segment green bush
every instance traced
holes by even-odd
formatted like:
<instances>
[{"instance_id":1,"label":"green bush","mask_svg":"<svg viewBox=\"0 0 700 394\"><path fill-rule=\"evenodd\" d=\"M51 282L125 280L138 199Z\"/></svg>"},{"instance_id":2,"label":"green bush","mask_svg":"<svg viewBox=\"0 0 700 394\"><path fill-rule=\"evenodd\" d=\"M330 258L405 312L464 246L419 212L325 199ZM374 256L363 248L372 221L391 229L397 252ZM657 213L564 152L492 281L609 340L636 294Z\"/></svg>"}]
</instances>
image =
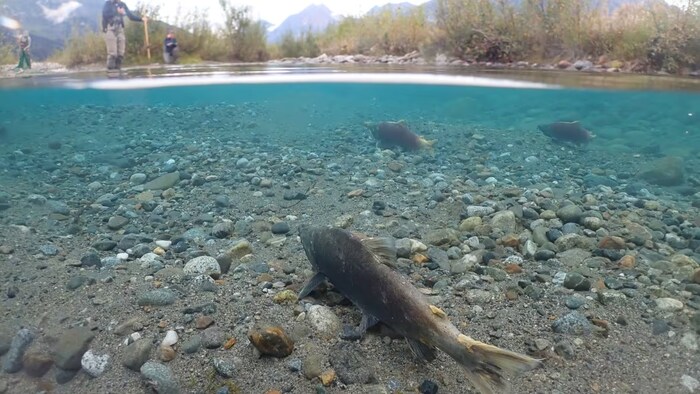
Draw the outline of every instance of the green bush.
<instances>
[{"instance_id":1,"label":"green bush","mask_svg":"<svg viewBox=\"0 0 700 394\"><path fill-rule=\"evenodd\" d=\"M281 42L277 48L278 56L285 57L315 57L320 55L320 51L316 37L309 29L298 37L297 37L291 32L287 32L282 38Z\"/></svg>"},{"instance_id":2,"label":"green bush","mask_svg":"<svg viewBox=\"0 0 700 394\"><path fill-rule=\"evenodd\" d=\"M229 60L246 62L255 61L264 61L269 58L266 41L266 32L264 27L260 21L253 21L250 15L250 8L246 6L240 7L236 7L232 5L226 0L218 0L225 16L224 36L229 48L228 56Z\"/></svg>"},{"instance_id":3,"label":"green bush","mask_svg":"<svg viewBox=\"0 0 700 394\"><path fill-rule=\"evenodd\" d=\"M100 63L106 62L106 48L103 33L94 32L80 33L78 29L74 29L64 49L54 54L50 60L61 63L68 67L75 67L81 65Z\"/></svg>"},{"instance_id":4,"label":"green bush","mask_svg":"<svg viewBox=\"0 0 700 394\"><path fill-rule=\"evenodd\" d=\"M18 58L16 48L17 47L7 44L5 45L0 45L0 64L13 64L18 63Z\"/></svg>"}]
</instances>

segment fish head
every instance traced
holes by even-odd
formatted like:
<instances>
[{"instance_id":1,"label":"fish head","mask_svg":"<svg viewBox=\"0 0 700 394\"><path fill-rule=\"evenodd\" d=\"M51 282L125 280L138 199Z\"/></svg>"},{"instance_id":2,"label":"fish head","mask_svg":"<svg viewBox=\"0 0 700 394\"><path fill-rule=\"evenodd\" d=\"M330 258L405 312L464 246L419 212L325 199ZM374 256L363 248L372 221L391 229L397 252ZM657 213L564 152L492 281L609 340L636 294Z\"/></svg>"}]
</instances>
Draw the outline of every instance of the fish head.
<instances>
[{"instance_id":1,"label":"fish head","mask_svg":"<svg viewBox=\"0 0 700 394\"><path fill-rule=\"evenodd\" d=\"M542 124L537 126L538 130L539 130L546 135L551 135L551 125L547 124Z\"/></svg>"},{"instance_id":2,"label":"fish head","mask_svg":"<svg viewBox=\"0 0 700 394\"><path fill-rule=\"evenodd\" d=\"M378 128L379 130L379 124L372 122L366 121L368 122L364 122L364 126L370 131L371 135L375 138L377 138Z\"/></svg>"}]
</instances>

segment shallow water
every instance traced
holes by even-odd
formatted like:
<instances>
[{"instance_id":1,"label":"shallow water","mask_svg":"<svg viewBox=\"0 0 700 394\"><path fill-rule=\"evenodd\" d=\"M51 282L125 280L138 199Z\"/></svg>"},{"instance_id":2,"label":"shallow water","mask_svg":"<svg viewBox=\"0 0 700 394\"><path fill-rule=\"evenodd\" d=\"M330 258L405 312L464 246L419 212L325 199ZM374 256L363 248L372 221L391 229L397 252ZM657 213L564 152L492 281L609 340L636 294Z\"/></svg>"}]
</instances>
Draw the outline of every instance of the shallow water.
<instances>
[{"instance_id":1,"label":"shallow water","mask_svg":"<svg viewBox=\"0 0 700 394\"><path fill-rule=\"evenodd\" d=\"M254 66L231 68L213 67L183 67L128 70L128 78L106 80L101 73L85 73L6 80L0 92L0 114L11 138L29 138L30 134L70 136L72 132L95 134L95 130L61 127L65 120L81 118L80 107L86 105L113 107L168 107L172 110L217 104L261 104L263 113L254 113L257 132L262 134L272 131L288 136L318 138L333 128L371 121L396 120L451 123L473 129L492 128L511 131L515 137L539 133L536 125L560 121L577 121L596 136L589 147L613 152L634 152L653 150L662 155L689 157L697 154L700 146L700 84L691 79L620 75L604 75L550 72L518 72L486 71L468 76L440 73L440 69L423 69L423 74L401 72L401 67L369 68L383 73L355 73L359 68L308 67L304 68L282 67L263 68ZM417 126L414 131L434 139L445 139L439 130L426 130ZM150 121L158 123L161 119L144 117L142 126L147 130ZM205 121L213 114L205 114L201 119ZM46 121L53 125L50 130L45 125Z\"/></svg>"},{"instance_id":2,"label":"shallow water","mask_svg":"<svg viewBox=\"0 0 700 394\"><path fill-rule=\"evenodd\" d=\"M465 333L496 345L545 359L544 367L515 382L515 392L686 392L700 380L698 345L700 325L700 177L700 87L695 79L566 73L486 71L457 74L454 69L386 67L181 67L128 69L121 78L105 78L103 72L42 75L0 80L0 317L0 346L25 326L36 335L22 373L0 373L0 392L105 392L148 393L140 375L121 364L134 361L124 345L135 332L157 346L171 328L181 336L166 364L174 375L157 378L188 393L218 392L225 384L243 391L409 393L428 380L447 393L473 393L460 368L444 354L429 366L412 362L406 345L383 331L357 342L338 341L339 322L328 333L307 318L311 305L272 301L284 288L297 292L312 273L295 233L300 223L336 224L368 234L417 240L397 264ZM435 145L431 152L380 151L364 123L400 120ZM283 360L259 358L246 338L258 321L280 326L298 341L292 354ZM537 125L576 120L596 137L581 146L545 136ZM187 263L199 256L216 256L222 272L227 256L230 267L215 284L209 276L183 275ZM330 317L351 325L359 322L358 310L320 291L311 303L330 306ZM108 369L88 374L90 366L64 362L89 347L71 346L84 340L95 354L111 356ZM338 372L339 380L323 389L309 366ZM142 302L153 288L173 291L170 305ZM250 255L230 257L230 251L243 237L252 243ZM166 187L149 190L142 183L178 172ZM55 363L50 374L35 378L43 357ZM211 346L185 351L200 333ZM150 360L167 358L154 346ZM1 355L5 371L13 353ZM236 343L224 351L225 338Z\"/></svg>"}]
</instances>

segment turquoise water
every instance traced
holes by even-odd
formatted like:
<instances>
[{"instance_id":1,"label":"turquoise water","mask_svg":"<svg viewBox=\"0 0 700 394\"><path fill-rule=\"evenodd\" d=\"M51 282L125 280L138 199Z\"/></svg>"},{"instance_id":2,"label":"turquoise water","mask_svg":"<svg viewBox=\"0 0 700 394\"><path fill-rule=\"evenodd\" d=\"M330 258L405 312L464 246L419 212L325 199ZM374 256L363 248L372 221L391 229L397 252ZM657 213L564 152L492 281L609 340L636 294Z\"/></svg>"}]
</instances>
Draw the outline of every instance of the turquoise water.
<instances>
[{"instance_id":1,"label":"turquoise water","mask_svg":"<svg viewBox=\"0 0 700 394\"><path fill-rule=\"evenodd\" d=\"M360 322L359 310L322 291L300 302L275 299L285 289L296 295L313 273L296 235L300 224L334 225L409 241L396 268L437 303L460 331L497 346L545 359L544 366L515 381L513 393L617 392L686 392L700 377L696 334L700 332L700 94L696 81L568 74L482 73L477 75L392 73L352 73L341 68L289 69L268 72L183 69L172 75L130 69L130 77L109 80L95 73L0 80L0 316L0 346L24 327L36 334L35 359L55 356L44 349L65 341L64 354L85 340L95 354L112 356L106 371L63 375L62 369L36 380L23 372L8 378L17 392L104 393L142 393L155 372L126 366L125 344L137 340L155 343L150 360L174 357L166 366L174 373L161 379L187 393L229 392L222 387L239 387L241 393L284 392L414 392L427 381L440 385L440 393L471 393L463 370L444 353L431 364L414 363L404 342L381 330L364 341L339 341L340 322L329 334L310 321L310 304L324 304L344 325ZM399 121L434 144L431 152L380 151L364 123ZM247 334L259 321L279 326L296 338L296 349L285 359L258 357ZM583 146L549 138L537 125L576 120L596 136ZM319 379L302 375L300 368L316 362L321 373L331 364L344 383L322 388ZM195 258L208 256L222 275L182 274ZM180 339L170 354L156 349L168 330L176 330ZM214 327L205 349L195 337ZM0 371L0 393L8 375ZM664 369L657 368L658 354L663 354ZM82 366L60 365L74 372ZM4 366L15 352L2 356Z\"/></svg>"},{"instance_id":2,"label":"turquoise water","mask_svg":"<svg viewBox=\"0 0 700 394\"><path fill-rule=\"evenodd\" d=\"M6 130L5 141L31 144L31 139L107 133L111 137L117 137L114 127L128 126L131 132L145 132L163 122L176 123L171 127L194 135L213 130L196 127L200 122L222 126L215 132L226 134L225 127L232 118L246 122L246 114L231 109L216 111L227 106L245 105L257 108L249 113L250 133L285 138L321 138L339 127L350 128L366 121L403 120L416 125L416 132L437 139L459 144L461 132L495 129L509 131L515 140L539 134L537 124L561 121L578 121L596 136L588 148L633 154L645 148L658 147L658 154L694 158L700 148L700 93L691 91L593 89L587 88L564 88L554 85L521 88L411 84L307 82L291 83L236 83L235 78L218 84L193 86L166 86L139 88L137 83L122 91L120 85L128 82L118 80L79 86L27 86L0 90L0 113ZM100 108L122 113L106 125L99 117ZM426 123L449 124L462 130L424 129ZM158 79L156 85L168 85L166 80ZM160 115L149 116L149 109ZM229 130L231 137L235 137L235 130Z\"/></svg>"}]
</instances>

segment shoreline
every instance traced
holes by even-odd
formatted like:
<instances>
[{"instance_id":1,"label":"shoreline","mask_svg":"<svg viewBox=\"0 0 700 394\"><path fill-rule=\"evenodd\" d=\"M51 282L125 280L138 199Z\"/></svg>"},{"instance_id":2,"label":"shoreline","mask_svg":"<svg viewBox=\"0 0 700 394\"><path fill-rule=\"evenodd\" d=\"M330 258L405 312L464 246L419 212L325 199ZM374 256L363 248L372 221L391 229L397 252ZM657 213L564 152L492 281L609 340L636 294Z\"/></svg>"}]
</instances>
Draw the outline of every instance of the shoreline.
<instances>
[{"instance_id":1,"label":"shoreline","mask_svg":"<svg viewBox=\"0 0 700 394\"><path fill-rule=\"evenodd\" d=\"M573 62L563 60L557 63L541 63L522 61L507 63L479 62L466 61L439 54L432 60L428 60L415 51L402 56L391 55L373 56L359 54L351 55L331 55L322 54L316 57L301 57L274 59L263 62L217 62L209 61L197 63L191 65L234 65L238 66L251 65L283 66L328 65L413 66L424 66L447 67L455 69L500 70L578 72L590 74L603 74L608 73L657 77L688 78L692 79L700 78L700 70L678 74L671 74L663 71L649 72L639 70L639 64L630 62L608 61L594 63L588 60L580 60ZM105 70L102 64L93 64L70 67L54 62L34 62L34 66L31 71L19 72L14 71L14 65L0 65L0 79L50 73L60 73L71 74L85 72L96 72ZM166 67L161 62L145 65L133 65L125 68L161 66Z\"/></svg>"}]
</instances>

